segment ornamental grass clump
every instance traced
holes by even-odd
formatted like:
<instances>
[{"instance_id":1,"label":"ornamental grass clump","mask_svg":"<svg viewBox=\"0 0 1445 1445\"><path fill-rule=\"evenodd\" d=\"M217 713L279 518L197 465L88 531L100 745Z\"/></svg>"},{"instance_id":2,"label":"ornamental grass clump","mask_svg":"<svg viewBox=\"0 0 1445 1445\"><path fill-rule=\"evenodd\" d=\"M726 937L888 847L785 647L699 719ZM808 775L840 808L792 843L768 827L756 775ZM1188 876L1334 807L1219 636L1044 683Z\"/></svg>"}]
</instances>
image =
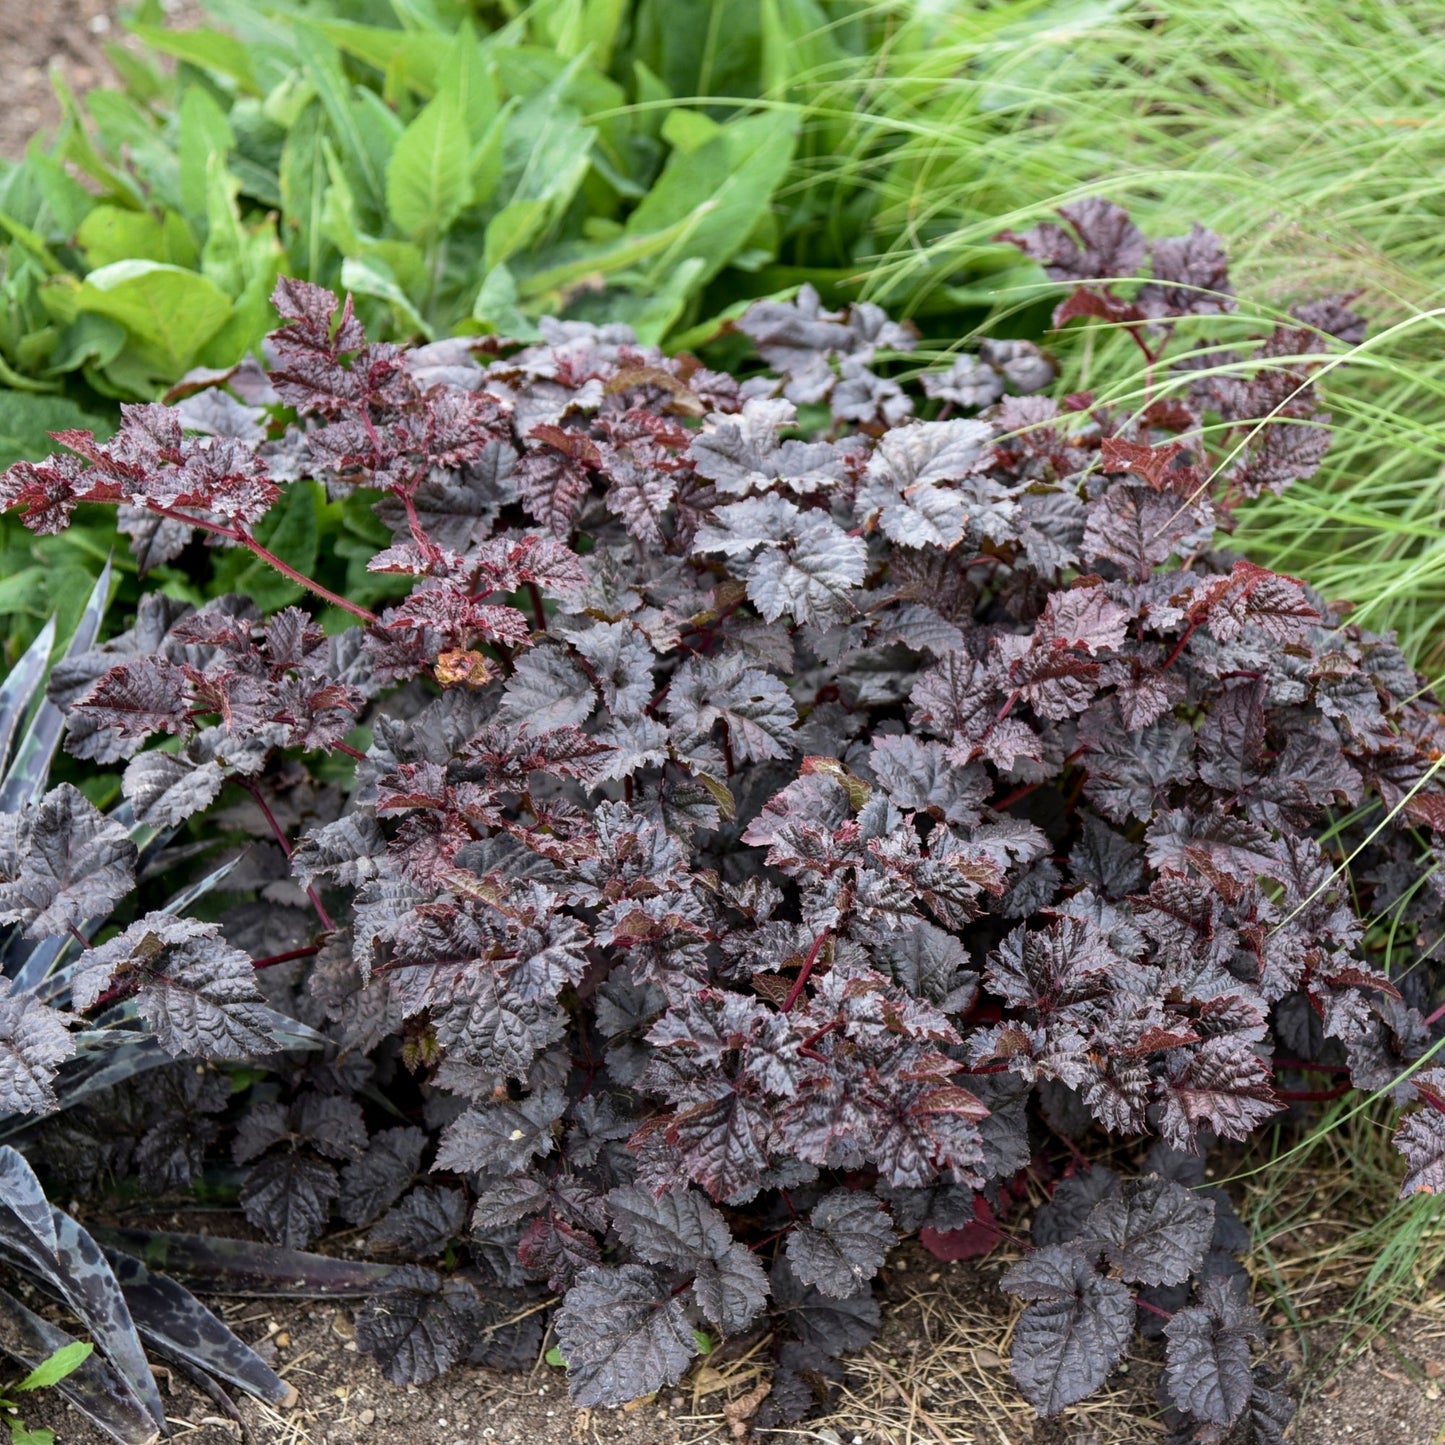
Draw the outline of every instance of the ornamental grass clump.
<instances>
[{"instance_id":1,"label":"ornamental grass clump","mask_svg":"<svg viewBox=\"0 0 1445 1445\"><path fill-rule=\"evenodd\" d=\"M867 304L830 313L812 292L755 306L739 323L771 370L739 378L637 344L624 328L549 323L534 345L465 338L410 350L366 342L347 302L302 281L280 282L271 365L204 377L178 406L130 406L110 443L61 432L61 454L5 473L0 498L38 532L64 529L79 504L109 501L149 566L212 545L268 557L253 528L291 487L370 493L392 539L369 562L406 589L376 611L308 582L315 603L262 616L241 596L192 609L154 592L128 632L70 661L54 682L75 757L117 770L136 819L205 839L209 813L242 801L275 832L310 939L261 971L215 927L148 911L89 945L76 970L73 1010L132 996L168 1051L210 1059L261 1055L277 1008L329 1038L327 1050L282 1054L241 1115L234 1145L246 1215L276 1242L304 1248L338 1216L400 1259L387 1302L363 1312L358 1336L394 1381L424 1382L460 1359L532 1359L548 1320L577 1404L614 1405L677 1381L711 1340L768 1340L776 1367L760 1426L801 1417L878 1325L871 1281L902 1233L951 1234L1007 1214L1024 1177L1055 1191L1003 1286L1029 1301L1012 1336L1015 1378L1038 1409L1055 1414L1104 1383L1140 1325L1166 1338L1166 1390L1178 1439L1278 1441L1290 1405L1250 1347L1261 1332L1236 1255L1248 1244L1224 1194L1202 1189L1202 1151L1265 1126L1317 1075L1412 1098L1405 1074L1434 1048L1442 901L1428 877L1445 803L1436 778L1445 724L1396 646L1333 615L1305 584L1214 550L1236 504L1316 467L1328 436L1310 376L1328 336L1356 319L1331 301L1195 372L1170 371L1175 328L1224 321L1232 303L1219 241L1205 231L1148 245L1119 208L1093 201L1017 241L1077 288L1056 319L1098 318L1129 333L1167 387L1131 412L1048 394L1050 361L1028 343L997 342L913 383L910 332ZM66 785L14 816L0 851L0 917L46 936L121 900L132 878L89 801ZM1415 1189L1442 1181L1441 1074L1428 1073L1401 1135ZM1119 1138L1153 1141L1139 1178L1074 1165Z\"/></svg>"}]
</instances>

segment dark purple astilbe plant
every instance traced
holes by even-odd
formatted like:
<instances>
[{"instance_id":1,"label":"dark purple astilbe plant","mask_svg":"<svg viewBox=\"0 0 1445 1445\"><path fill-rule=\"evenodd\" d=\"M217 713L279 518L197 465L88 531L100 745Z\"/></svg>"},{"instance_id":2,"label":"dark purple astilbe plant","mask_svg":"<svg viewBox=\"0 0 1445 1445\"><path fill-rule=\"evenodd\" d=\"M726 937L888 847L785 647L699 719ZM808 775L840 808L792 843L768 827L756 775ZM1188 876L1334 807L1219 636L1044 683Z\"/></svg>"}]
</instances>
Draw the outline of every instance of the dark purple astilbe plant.
<instances>
[{"instance_id":1,"label":"dark purple astilbe plant","mask_svg":"<svg viewBox=\"0 0 1445 1445\"><path fill-rule=\"evenodd\" d=\"M1275 1119L1302 1069L1385 1087L1432 1046L1441 900L1420 884L1445 808L1435 777L1445 726L1397 648L1334 617L1301 583L1212 550L1235 501L1313 470L1328 439L1311 375L1337 306L1236 344L1269 367L1171 361L1179 318L1231 309L1222 253L1209 232L1148 245L1118 208L1088 201L1019 242L1076 289L1058 318L1099 317L1128 330L1148 356L1158 393L1132 412L1038 394L1053 370L1035 347L997 342L912 386L899 368L913 336L868 305L833 315L810 293L756 306L738 323L774 371L745 381L636 345L624 329L557 324L526 348L462 339L413 350L366 344L346 304L305 283L282 281L270 378L251 367L174 406L132 406L110 444L66 433L63 455L7 472L0 497L38 531L61 529L79 502L113 501L151 564L207 539L273 560L252 529L285 488L313 478L337 497L365 488L392 536L369 566L410 579L407 594L376 615L301 579L331 611L263 616L234 596L193 611L153 594L127 634L76 659L59 683L74 755L119 766L135 816L170 828L227 799L275 825L311 935L257 980L333 1044L319 1063L284 1064L239 1123L246 1214L279 1243L305 1246L337 1215L407 1260L359 1331L394 1380L425 1381L460 1358L530 1358L554 1291L553 1330L577 1403L614 1405L679 1379L699 1349L697 1334L770 1335L778 1369L760 1423L796 1418L879 1320L870 1281L902 1232L963 1227L1022 1170L1058 1177L1050 1140L1154 1139L1144 1177L1082 1172L1063 1180L1003 1286L1029 1301L1014 1337L1015 1377L1041 1411L1058 1412L1105 1381L1141 1322L1167 1339L1166 1386L1181 1439L1278 1441L1289 1404L1249 1351L1260 1329L1234 1256L1246 1243L1223 1195L1202 1189L1197 1153ZM245 953L198 925L150 914L86 951L74 1006L133 996L168 1048L224 1058L257 1050L256 992ZM74 921L65 868L103 842L76 799L51 795L13 825L31 842L0 844L0 915L45 933ZM1440 1074L1401 1134L1420 1188L1445 1174ZM1381 968L1362 921L1379 912L1411 923ZM124 890L120 859L85 870L84 889ZM344 805L333 779L356 760Z\"/></svg>"}]
</instances>

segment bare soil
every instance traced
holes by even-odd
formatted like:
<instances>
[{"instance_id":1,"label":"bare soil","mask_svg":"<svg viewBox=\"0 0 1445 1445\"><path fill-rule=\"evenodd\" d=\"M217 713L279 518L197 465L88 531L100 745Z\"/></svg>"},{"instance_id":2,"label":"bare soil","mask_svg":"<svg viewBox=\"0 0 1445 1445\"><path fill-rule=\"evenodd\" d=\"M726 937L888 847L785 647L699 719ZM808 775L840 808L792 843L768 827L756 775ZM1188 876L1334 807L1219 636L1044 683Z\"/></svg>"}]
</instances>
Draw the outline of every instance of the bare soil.
<instances>
[{"instance_id":1,"label":"bare soil","mask_svg":"<svg viewBox=\"0 0 1445 1445\"><path fill-rule=\"evenodd\" d=\"M80 91L112 78L102 45L118 38L118 27L113 19L115 6L107 0L0 0L0 73L4 80L4 103L0 107L0 156L20 156L33 133L51 128L59 118L59 108L48 76L55 67L74 90Z\"/></svg>"},{"instance_id":2,"label":"bare soil","mask_svg":"<svg viewBox=\"0 0 1445 1445\"><path fill-rule=\"evenodd\" d=\"M236 1416L176 1373L157 1371L174 1436L187 1445L494 1445L723 1445L749 1439L748 1424L768 1375L766 1358L756 1351L738 1355L725 1346L673 1390L622 1411L576 1411L567 1402L564 1375L539 1358L529 1371L510 1373L463 1367L422 1388L390 1386L372 1361L357 1351L351 1308L337 1302L213 1301L237 1333L252 1343L299 1392L295 1408L281 1412L241 1396L233 1400ZM1158 1347L1139 1340L1106 1390L1056 1421L1039 1422L1011 1383L1007 1362L1008 1338L1017 1310L995 1285L1004 1260L943 1265L912 1244L900 1251L884 1276L885 1321L876 1343L852 1360L832 1412L767 1438L839 1445L1162 1445L1165 1435L1155 1396L1163 1358ZM1386 1336L1368 1346L1327 1324L1293 1335L1281 1319L1274 1320L1276 1356L1293 1362L1306 1395L1291 1436L1294 1445L1445 1445L1445 1295L1418 1312L1403 1312ZM59 1445L105 1445L105 1440L52 1393L36 1400L26 1419L53 1428Z\"/></svg>"}]
</instances>

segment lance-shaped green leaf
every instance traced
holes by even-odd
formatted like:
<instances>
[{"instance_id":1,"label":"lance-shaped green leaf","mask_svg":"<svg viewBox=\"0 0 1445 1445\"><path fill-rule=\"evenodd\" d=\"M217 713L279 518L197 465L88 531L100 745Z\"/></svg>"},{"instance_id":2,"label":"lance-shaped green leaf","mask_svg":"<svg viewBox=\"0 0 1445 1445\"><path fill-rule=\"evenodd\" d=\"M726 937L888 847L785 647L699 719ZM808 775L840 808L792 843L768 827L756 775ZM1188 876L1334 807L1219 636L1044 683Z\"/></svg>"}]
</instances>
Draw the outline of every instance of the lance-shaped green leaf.
<instances>
[{"instance_id":1,"label":"lance-shaped green leaf","mask_svg":"<svg viewBox=\"0 0 1445 1445\"><path fill-rule=\"evenodd\" d=\"M53 1385L69 1404L119 1445L151 1445L160 1437L155 1423L102 1356L92 1353ZM69 1349L81 1343L4 1291L0 1289L0 1350L24 1367L38 1369L58 1351Z\"/></svg>"}]
</instances>

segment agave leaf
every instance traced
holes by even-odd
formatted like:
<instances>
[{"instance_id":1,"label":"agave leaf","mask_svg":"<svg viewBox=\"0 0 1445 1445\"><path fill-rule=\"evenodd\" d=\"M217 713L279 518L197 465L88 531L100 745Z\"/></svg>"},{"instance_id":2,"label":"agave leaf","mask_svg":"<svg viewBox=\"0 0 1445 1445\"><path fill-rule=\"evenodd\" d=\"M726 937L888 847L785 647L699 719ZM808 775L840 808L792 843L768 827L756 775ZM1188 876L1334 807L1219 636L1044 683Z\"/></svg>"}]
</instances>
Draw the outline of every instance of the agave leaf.
<instances>
[{"instance_id":1,"label":"agave leaf","mask_svg":"<svg viewBox=\"0 0 1445 1445\"><path fill-rule=\"evenodd\" d=\"M71 967L79 955L78 944L71 938L45 939L32 950L15 974L17 990L35 990L44 1001L53 1004L68 1004L71 979ZM178 916L220 883L240 861L239 857L228 861L172 896L161 911ZM144 865L146 845L140 836L144 833L154 839L158 847L165 839L142 825L132 827L132 836L141 852L137 872ZM92 938L109 919L88 919L79 929L87 939ZM124 824L129 822L129 803L122 803L109 815Z\"/></svg>"},{"instance_id":2,"label":"agave leaf","mask_svg":"<svg viewBox=\"0 0 1445 1445\"><path fill-rule=\"evenodd\" d=\"M130 1035L91 1030L75 1035L78 1056L64 1065L54 1084L60 1110L73 1107L87 1098L106 1091L151 1069L174 1062L150 1035ZM0 1115L0 1140L12 1138L34 1127L34 1115Z\"/></svg>"},{"instance_id":3,"label":"agave leaf","mask_svg":"<svg viewBox=\"0 0 1445 1445\"><path fill-rule=\"evenodd\" d=\"M266 1243L195 1235L98 1226L95 1234L109 1246L138 1258L153 1269L163 1271L201 1293L243 1297L347 1298L369 1297L388 1288L382 1282L396 1272L392 1266L340 1259L302 1251L279 1248Z\"/></svg>"},{"instance_id":4,"label":"agave leaf","mask_svg":"<svg viewBox=\"0 0 1445 1445\"><path fill-rule=\"evenodd\" d=\"M165 1429L164 1410L142 1346L120 1288L96 1241L71 1217L51 1207L49 1231L39 1216L36 1199L44 1194L28 1163L13 1148L0 1147L0 1238L0 1255L33 1277L38 1286L61 1299L81 1321L139 1407L148 1413L158 1428Z\"/></svg>"},{"instance_id":5,"label":"agave leaf","mask_svg":"<svg viewBox=\"0 0 1445 1445\"><path fill-rule=\"evenodd\" d=\"M12 812L44 793L50 767L64 729L64 713L47 699L38 708L17 749L12 763L0 785L0 812ZM90 595L66 652L68 658L94 647L108 600L113 569L108 559Z\"/></svg>"},{"instance_id":6,"label":"agave leaf","mask_svg":"<svg viewBox=\"0 0 1445 1445\"><path fill-rule=\"evenodd\" d=\"M121 1251L108 1248L104 1251L124 1294L140 1335L161 1353L173 1355L211 1375L227 1380L255 1396L274 1403L288 1405L295 1402L296 1390L280 1378L266 1363L184 1287L165 1275L151 1271L141 1260Z\"/></svg>"},{"instance_id":7,"label":"agave leaf","mask_svg":"<svg viewBox=\"0 0 1445 1445\"><path fill-rule=\"evenodd\" d=\"M124 1445L153 1445L160 1434L147 1412L139 1405L108 1363L98 1354L93 1353L54 1387L65 1399L109 1437ZM0 1289L0 1350L28 1370L50 1357L58 1349L76 1342L66 1332L32 1311L8 1293Z\"/></svg>"},{"instance_id":8,"label":"agave leaf","mask_svg":"<svg viewBox=\"0 0 1445 1445\"><path fill-rule=\"evenodd\" d=\"M56 618L52 616L0 685L0 769L8 757L10 747L27 710L46 673L56 630Z\"/></svg>"}]
</instances>

